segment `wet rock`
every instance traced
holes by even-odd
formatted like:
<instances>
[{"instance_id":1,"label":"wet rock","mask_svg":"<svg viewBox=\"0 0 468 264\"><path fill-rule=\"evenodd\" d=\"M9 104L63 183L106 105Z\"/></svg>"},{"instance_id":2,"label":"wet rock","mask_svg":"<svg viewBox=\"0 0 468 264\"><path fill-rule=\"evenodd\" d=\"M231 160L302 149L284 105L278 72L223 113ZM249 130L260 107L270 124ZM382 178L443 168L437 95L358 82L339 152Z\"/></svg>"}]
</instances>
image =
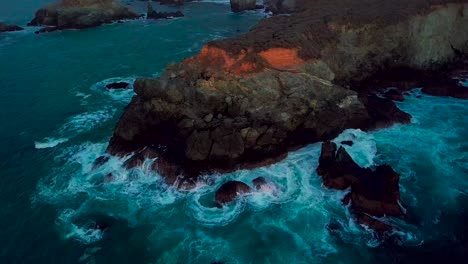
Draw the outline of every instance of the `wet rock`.
<instances>
[{"instance_id":1,"label":"wet rock","mask_svg":"<svg viewBox=\"0 0 468 264\"><path fill-rule=\"evenodd\" d=\"M0 32L6 32L19 31L23 30L23 28L16 25L12 25L0 22Z\"/></svg>"},{"instance_id":2,"label":"wet rock","mask_svg":"<svg viewBox=\"0 0 468 264\"><path fill-rule=\"evenodd\" d=\"M98 157L93 163L92 166L92 170L95 170L99 168L109 161L110 157L108 156L102 156Z\"/></svg>"},{"instance_id":3,"label":"wet rock","mask_svg":"<svg viewBox=\"0 0 468 264\"><path fill-rule=\"evenodd\" d=\"M268 183L264 177L259 177L255 179L252 182L256 190L260 190L263 186L267 185Z\"/></svg>"},{"instance_id":4,"label":"wet rock","mask_svg":"<svg viewBox=\"0 0 468 264\"><path fill-rule=\"evenodd\" d=\"M107 174L104 178L104 183L109 183L114 181L115 180L115 176L111 173Z\"/></svg>"},{"instance_id":5,"label":"wet rock","mask_svg":"<svg viewBox=\"0 0 468 264\"><path fill-rule=\"evenodd\" d=\"M468 87L465 87L461 84L459 79L449 78L452 76L445 76L445 78L440 78L431 80L426 82L423 86L422 92L430 95L437 96L452 97L462 99L468 99Z\"/></svg>"},{"instance_id":6,"label":"wet rock","mask_svg":"<svg viewBox=\"0 0 468 264\"><path fill-rule=\"evenodd\" d=\"M404 101L404 97L401 91L397 89L393 88L392 89L388 89L384 94L384 98L385 97L391 100L396 101Z\"/></svg>"},{"instance_id":7,"label":"wet rock","mask_svg":"<svg viewBox=\"0 0 468 264\"><path fill-rule=\"evenodd\" d=\"M145 156L141 153L136 153L123 163L124 168L129 169L131 169L137 167L141 167L143 164L145 160Z\"/></svg>"},{"instance_id":8,"label":"wet rock","mask_svg":"<svg viewBox=\"0 0 468 264\"><path fill-rule=\"evenodd\" d=\"M114 82L116 83L111 83L106 85L106 88L109 89L128 89L130 85L129 83L125 82Z\"/></svg>"},{"instance_id":9,"label":"wet rock","mask_svg":"<svg viewBox=\"0 0 468 264\"><path fill-rule=\"evenodd\" d=\"M333 189L345 189L351 187L351 191L344 199L343 204L351 204L351 209L357 222L368 226L377 231L387 231L391 227L376 218L376 217L391 216L400 217L406 214L400 205L399 182L399 176L389 165L383 165L379 166L373 171L368 168L360 168L342 146L335 153L336 144L330 141L322 143L322 152L319 161L319 166L316 172L322 177L324 185Z\"/></svg>"},{"instance_id":10,"label":"wet rock","mask_svg":"<svg viewBox=\"0 0 468 264\"><path fill-rule=\"evenodd\" d=\"M354 145L353 141L349 140L344 140L346 141L342 141L341 144L344 145L353 146Z\"/></svg>"},{"instance_id":11,"label":"wet rock","mask_svg":"<svg viewBox=\"0 0 468 264\"><path fill-rule=\"evenodd\" d=\"M252 188L250 187L246 184L242 182L236 181L229 181L221 186L216 192L215 197L215 201L217 205L221 206L228 203L233 201L234 200L238 197L245 194L252 192Z\"/></svg>"}]
</instances>

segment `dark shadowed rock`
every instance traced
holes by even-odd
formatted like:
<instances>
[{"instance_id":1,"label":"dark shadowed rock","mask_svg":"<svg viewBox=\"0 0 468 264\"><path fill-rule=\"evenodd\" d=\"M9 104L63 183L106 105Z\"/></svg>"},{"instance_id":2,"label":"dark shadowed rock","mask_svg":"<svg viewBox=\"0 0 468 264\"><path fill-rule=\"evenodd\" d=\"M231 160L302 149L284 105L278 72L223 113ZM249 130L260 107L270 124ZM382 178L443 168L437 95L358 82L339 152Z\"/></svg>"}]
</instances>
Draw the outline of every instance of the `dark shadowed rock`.
<instances>
[{"instance_id":1,"label":"dark shadowed rock","mask_svg":"<svg viewBox=\"0 0 468 264\"><path fill-rule=\"evenodd\" d=\"M106 88L109 89L128 89L130 85L129 83L125 82L114 82L116 83L111 83L106 85Z\"/></svg>"},{"instance_id":2,"label":"dark shadowed rock","mask_svg":"<svg viewBox=\"0 0 468 264\"><path fill-rule=\"evenodd\" d=\"M316 171L322 177L324 185L329 188L338 189L343 189L351 187L351 190L342 203L351 205L351 209L357 222L368 226L376 231L387 231L391 227L375 218L377 217L392 216L399 217L404 215L404 212L400 205L399 184L399 176L389 165L384 165L378 166L373 172L371 169L359 167L343 147L340 147L335 155L336 145L332 142L324 142L322 145L322 152L319 161L319 166Z\"/></svg>"},{"instance_id":3,"label":"dark shadowed rock","mask_svg":"<svg viewBox=\"0 0 468 264\"><path fill-rule=\"evenodd\" d=\"M354 142L350 140L344 140L346 141L342 141L341 144L344 145L353 146L354 144Z\"/></svg>"},{"instance_id":4,"label":"dark shadowed rock","mask_svg":"<svg viewBox=\"0 0 468 264\"><path fill-rule=\"evenodd\" d=\"M151 4L151 3L148 2L147 15L147 19L167 19L179 17L183 17L184 15L181 11L171 12L156 12L153 8Z\"/></svg>"},{"instance_id":5,"label":"dark shadowed rock","mask_svg":"<svg viewBox=\"0 0 468 264\"><path fill-rule=\"evenodd\" d=\"M401 91L395 88L391 88L393 89L388 89L384 94L385 97L391 100L398 101L404 101L404 99L403 95Z\"/></svg>"},{"instance_id":6,"label":"dark shadowed rock","mask_svg":"<svg viewBox=\"0 0 468 264\"><path fill-rule=\"evenodd\" d=\"M268 183L264 177L259 177L257 178L252 181L253 185L254 186L256 190L260 190L262 187L263 186L267 185Z\"/></svg>"},{"instance_id":7,"label":"dark shadowed rock","mask_svg":"<svg viewBox=\"0 0 468 264\"><path fill-rule=\"evenodd\" d=\"M109 161L110 157L108 156L102 156L98 157L93 163L92 166L92 170L98 169L99 168Z\"/></svg>"},{"instance_id":8,"label":"dark shadowed rock","mask_svg":"<svg viewBox=\"0 0 468 264\"><path fill-rule=\"evenodd\" d=\"M0 32L6 32L19 31L23 30L23 28L16 25L10 25L5 23L1 23L0 21Z\"/></svg>"},{"instance_id":9,"label":"dark shadowed rock","mask_svg":"<svg viewBox=\"0 0 468 264\"><path fill-rule=\"evenodd\" d=\"M221 186L216 192L215 197L215 201L217 205L221 206L230 202L234 200L239 196L252 192L252 188L250 187L246 184L242 182L236 181L229 181Z\"/></svg>"},{"instance_id":10,"label":"dark shadowed rock","mask_svg":"<svg viewBox=\"0 0 468 264\"><path fill-rule=\"evenodd\" d=\"M235 12L240 12L248 10L252 10L256 9L256 0L230 0L231 8L232 11Z\"/></svg>"}]
</instances>

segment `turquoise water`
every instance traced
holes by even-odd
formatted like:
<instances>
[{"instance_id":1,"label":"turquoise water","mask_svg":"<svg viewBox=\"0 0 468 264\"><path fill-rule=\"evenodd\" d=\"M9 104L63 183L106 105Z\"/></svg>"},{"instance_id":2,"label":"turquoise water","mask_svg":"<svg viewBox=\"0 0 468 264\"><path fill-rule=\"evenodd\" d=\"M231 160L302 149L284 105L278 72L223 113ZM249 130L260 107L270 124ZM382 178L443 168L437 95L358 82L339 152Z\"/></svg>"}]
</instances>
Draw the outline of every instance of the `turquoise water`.
<instances>
[{"instance_id":1,"label":"turquoise water","mask_svg":"<svg viewBox=\"0 0 468 264\"><path fill-rule=\"evenodd\" d=\"M149 170L150 160L140 169L126 171L121 168L123 161L116 158L98 170L91 171L92 161L103 153L119 117L132 95L132 91L106 91L104 85L112 81L132 80L139 76L157 76L167 64L194 54L209 40L228 37L246 30L264 16L260 13L232 14L226 4L192 3L182 8L187 18L165 21L133 21L86 30L33 35L34 29L0 35L0 209L0 263L210 263L214 261L229 263L390 263L397 261L405 263L426 258L437 259L432 254L445 251L445 245L455 250L451 256L458 257L461 253L455 249L467 241L456 238L468 217L464 211L468 202L466 191L468 183L468 118L468 101L420 95L417 90L398 106L414 116L413 124L367 133L357 130L345 131L336 141L354 135L357 143L347 149L362 167L386 163L392 165L402 176L401 184L403 205L409 210L407 220L387 219L396 227L399 247L389 246L371 232L363 229L350 220L349 212L339 202L346 193L324 189L315 171L321 145L313 144L291 154L286 160L272 166L249 171L239 171L222 177L206 176L206 183L191 191L181 191L164 185L160 177ZM214 192L225 180L234 179L248 182L261 175L274 183L271 192L256 193L221 210L213 205ZM112 182L103 183L103 179L110 171L116 176ZM96 224L110 226L103 232L96 228Z\"/></svg>"}]
</instances>

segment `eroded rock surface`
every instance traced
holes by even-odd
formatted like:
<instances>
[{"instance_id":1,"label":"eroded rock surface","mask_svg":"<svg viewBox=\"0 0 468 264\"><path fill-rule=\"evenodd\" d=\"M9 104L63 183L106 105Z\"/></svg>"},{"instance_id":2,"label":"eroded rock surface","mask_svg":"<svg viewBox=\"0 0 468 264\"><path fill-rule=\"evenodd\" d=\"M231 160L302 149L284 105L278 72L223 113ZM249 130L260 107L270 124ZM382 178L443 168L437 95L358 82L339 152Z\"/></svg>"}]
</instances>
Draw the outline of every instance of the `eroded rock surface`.
<instances>
[{"instance_id":1,"label":"eroded rock surface","mask_svg":"<svg viewBox=\"0 0 468 264\"><path fill-rule=\"evenodd\" d=\"M23 28L16 25L13 25L0 22L0 32L6 32L19 31L23 30Z\"/></svg>"},{"instance_id":2,"label":"eroded rock surface","mask_svg":"<svg viewBox=\"0 0 468 264\"><path fill-rule=\"evenodd\" d=\"M281 16L265 19L248 33L231 39L210 42L195 56L176 64L170 64L159 79L145 78L136 80L134 86L136 94L119 121L107 151L114 155L124 155L148 146L158 147L159 162L166 165L163 175L172 178L177 176L164 173L175 173L189 177L212 171L228 171L279 156L292 147L333 138L346 128L371 129L390 125L396 122L409 122L411 116L399 110L391 100L376 96L361 88L360 83L379 73L403 66L424 72L452 62L468 51L468 20L466 3L445 1L397 1L317 0L304 3L304 10L289 16Z\"/></svg>"},{"instance_id":3,"label":"eroded rock surface","mask_svg":"<svg viewBox=\"0 0 468 264\"><path fill-rule=\"evenodd\" d=\"M242 182L236 181L229 181L221 186L216 192L215 195L215 201L218 206L221 206L226 204L234 200L238 197L249 193L252 192L252 188L246 184Z\"/></svg>"}]
</instances>

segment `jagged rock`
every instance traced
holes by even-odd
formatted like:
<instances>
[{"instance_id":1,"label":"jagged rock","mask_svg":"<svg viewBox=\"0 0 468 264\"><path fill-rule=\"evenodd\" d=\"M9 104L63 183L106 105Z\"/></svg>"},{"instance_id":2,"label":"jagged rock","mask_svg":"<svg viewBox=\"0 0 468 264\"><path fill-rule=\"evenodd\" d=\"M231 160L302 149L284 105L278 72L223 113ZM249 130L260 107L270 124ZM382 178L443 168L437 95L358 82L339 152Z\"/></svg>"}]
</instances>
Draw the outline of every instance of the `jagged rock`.
<instances>
[{"instance_id":1,"label":"jagged rock","mask_svg":"<svg viewBox=\"0 0 468 264\"><path fill-rule=\"evenodd\" d=\"M334 142L327 141L322 144L322 151L319 160L319 166L316 172L322 177L325 187L336 189L345 189L351 187L350 193L345 197L344 202L346 204L350 203L352 211L358 223L366 225L377 231L387 231L391 227L375 218L386 216L403 216L404 212L400 205L399 182L399 176L389 165L383 165L379 166L373 171L368 168L360 168L342 146L336 151L337 146Z\"/></svg>"},{"instance_id":2,"label":"jagged rock","mask_svg":"<svg viewBox=\"0 0 468 264\"><path fill-rule=\"evenodd\" d=\"M269 11L275 14L287 13L291 13L299 11L303 9L307 0L264 0L264 3L268 11Z\"/></svg>"},{"instance_id":3,"label":"jagged rock","mask_svg":"<svg viewBox=\"0 0 468 264\"><path fill-rule=\"evenodd\" d=\"M99 168L109 161L110 157L108 156L102 156L98 157L93 163L92 166L92 170L98 169Z\"/></svg>"},{"instance_id":4,"label":"jagged rock","mask_svg":"<svg viewBox=\"0 0 468 264\"><path fill-rule=\"evenodd\" d=\"M10 25L5 23L1 23L0 21L0 32L6 32L19 31L23 30L23 28L16 25Z\"/></svg>"},{"instance_id":5,"label":"jagged rock","mask_svg":"<svg viewBox=\"0 0 468 264\"><path fill-rule=\"evenodd\" d=\"M128 89L130 85L129 83L125 82L114 82L116 83L111 83L106 85L106 88L109 89Z\"/></svg>"},{"instance_id":6,"label":"jagged rock","mask_svg":"<svg viewBox=\"0 0 468 264\"><path fill-rule=\"evenodd\" d=\"M256 9L256 0L230 0L231 8L233 12L241 12L247 10L252 10Z\"/></svg>"},{"instance_id":7,"label":"jagged rock","mask_svg":"<svg viewBox=\"0 0 468 264\"><path fill-rule=\"evenodd\" d=\"M215 201L218 206L222 206L234 200L239 196L252 192L252 188L250 187L246 184L242 182L236 181L229 181L221 186L216 192L215 197Z\"/></svg>"},{"instance_id":8,"label":"jagged rock","mask_svg":"<svg viewBox=\"0 0 468 264\"><path fill-rule=\"evenodd\" d=\"M255 179L252 182L256 190L259 190L264 186L268 184L265 178L263 177L259 177Z\"/></svg>"},{"instance_id":9,"label":"jagged rock","mask_svg":"<svg viewBox=\"0 0 468 264\"><path fill-rule=\"evenodd\" d=\"M140 16L117 1L113 0L62 0L62 1L45 6L37 11L33 20L27 26L45 26L47 27L36 32L37 33L49 32L57 30L70 29L79 29L99 26L99 25L123 19L134 19Z\"/></svg>"},{"instance_id":10,"label":"jagged rock","mask_svg":"<svg viewBox=\"0 0 468 264\"><path fill-rule=\"evenodd\" d=\"M151 4L152 3L148 3L147 16L148 19L168 19L178 17L183 17L184 15L181 11L171 12L156 12L153 8ZM171 75L174 76L175 78L175 75Z\"/></svg>"}]
</instances>

